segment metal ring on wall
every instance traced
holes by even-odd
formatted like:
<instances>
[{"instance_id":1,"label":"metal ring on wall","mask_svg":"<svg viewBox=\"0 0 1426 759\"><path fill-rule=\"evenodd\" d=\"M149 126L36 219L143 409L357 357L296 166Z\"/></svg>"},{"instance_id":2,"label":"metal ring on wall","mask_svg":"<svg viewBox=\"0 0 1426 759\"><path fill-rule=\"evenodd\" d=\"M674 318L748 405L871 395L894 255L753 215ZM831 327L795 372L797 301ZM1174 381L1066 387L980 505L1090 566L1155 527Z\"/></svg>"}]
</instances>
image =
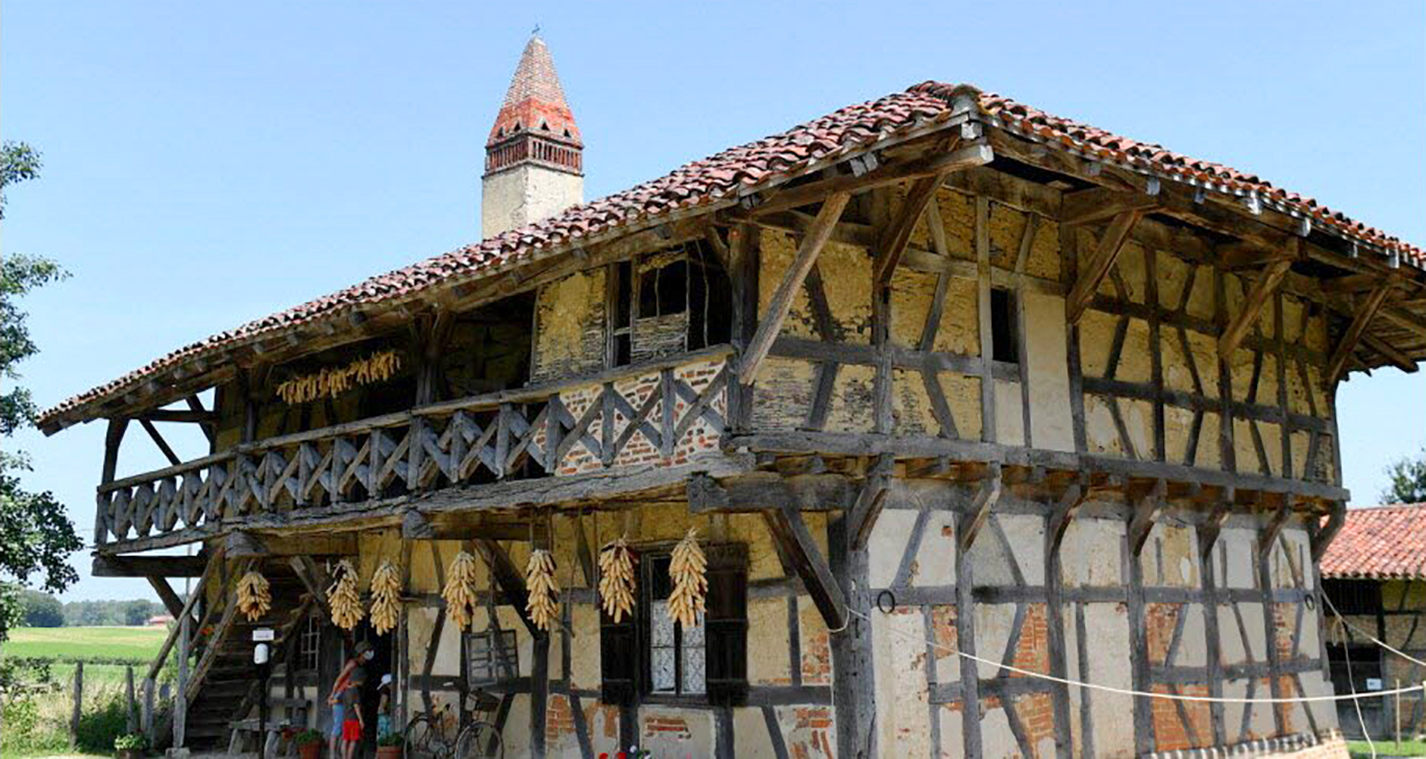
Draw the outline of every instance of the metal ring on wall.
<instances>
[{"instance_id":1,"label":"metal ring on wall","mask_svg":"<svg viewBox=\"0 0 1426 759\"><path fill-rule=\"evenodd\" d=\"M889 614L895 611L897 607L897 603L895 595L889 590L883 590L876 596L876 605L879 611L885 614ZM889 600L889 604L890 608L883 604L884 598Z\"/></svg>"}]
</instances>

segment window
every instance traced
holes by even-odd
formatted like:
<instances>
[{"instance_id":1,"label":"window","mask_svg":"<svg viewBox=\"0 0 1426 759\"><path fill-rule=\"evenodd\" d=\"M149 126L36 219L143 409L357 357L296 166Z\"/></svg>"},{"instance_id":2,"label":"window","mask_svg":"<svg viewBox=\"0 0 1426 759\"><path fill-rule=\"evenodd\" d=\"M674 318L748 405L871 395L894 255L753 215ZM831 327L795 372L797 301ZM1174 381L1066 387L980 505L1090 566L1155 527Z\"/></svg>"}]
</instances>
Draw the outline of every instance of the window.
<instances>
[{"instance_id":1,"label":"window","mask_svg":"<svg viewBox=\"0 0 1426 759\"><path fill-rule=\"evenodd\" d=\"M309 615L299 634L297 664L297 671L316 671L318 667L318 659L322 622L321 614L314 613Z\"/></svg>"},{"instance_id":2,"label":"window","mask_svg":"<svg viewBox=\"0 0 1426 759\"><path fill-rule=\"evenodd\" d=\"M643 562L645 595L644 600L648 609L648 643L649 647L648 676L649 690L653 693L683 695L701 694L705 692L706 671L705 662L706 643L704 618L701 614L696 627L686 628L670 619L668 613L668 598L673 588L669 575L670 555L651 556Z\"/></svg>"},{"instance_id":3,"label":"window","mask_svg":"<svg viewBox=\"0 0 1426 759\"><path fill-rule=\"evenodd\" d=\"M609 275L610 323L609 366L620 366L728 342L732 335L733 312L731 281L719 260L703 241L694 241L611 266Z\"/></svg>"},{"instance_id":4,"label":"window","mask_svg":"<svg viewBox=\"0 0 1426 759\"><path fill-rule=\"evenodd\" d=\"M746 595L747 551L744 545L721 544L706 546L709 588L705 613L696 628L684 628L667 617L667 600L672 589L668 570L670 562L668 547L640 551L637 595L639 602L634 615L615 623L606 615L601 615L601 647L602 701L613 704L633 705L642 700L688 700L723 705L741 704L746 697Z\"/></svg>"},{"instance_id":5,"label":"window","mask_svg":"<svg viewBox=\"0 0 1426 759\"><path fill-rule=\"evenodd\" d=\"M502 680L512 680L519 676L518 653L516 635L513 630L489 630L477 633L467 634L467 677L471 684L477 686L492 685Z\"/></svg>"},{"instance_id":6,"label":"window","mask_svg":"<svg viewBox=\"0 0 1426 759\"><path fill-rule=\"evenodd\" d=\"M1344 616L1353 615L1368 615L1375 616L1382 610L1381 583L1373 581L1328 579L1322 581L1323 591L1337 611Z\"/></svg>"},{"instance_id":7,"label":"window","mask_svg":"<svg viewBox=\"0 0 1426 759\"><path fill-rule=\"evenodd\" d=\"M1016 323L1016 307L1014 293L1003 288L991 288L990 311L993 350L992 359L998 362L1019 363L1019 356Z\"/></svg>"}]
</instances>

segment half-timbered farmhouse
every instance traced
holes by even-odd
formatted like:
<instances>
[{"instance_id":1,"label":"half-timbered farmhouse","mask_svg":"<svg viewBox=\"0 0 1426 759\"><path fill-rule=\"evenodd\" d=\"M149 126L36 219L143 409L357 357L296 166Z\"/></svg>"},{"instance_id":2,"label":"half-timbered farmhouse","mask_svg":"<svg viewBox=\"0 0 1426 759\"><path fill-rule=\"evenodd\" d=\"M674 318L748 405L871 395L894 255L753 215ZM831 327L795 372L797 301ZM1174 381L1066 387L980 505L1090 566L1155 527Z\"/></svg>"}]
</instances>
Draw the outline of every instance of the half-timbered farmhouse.
<instances>
[{"instance_id":1,"label":"half-timbered farmhouse","mask_svg":"<svg viewBox=\"0 0 1426 759\"><path fill-rule=\"evenodd\" d=\"M422 713L498 724L508 756L585 756L635 746L668 756L1125 756L1234 745L1253 751L1312 744L1339 725L1333 704L1188 701L1177 696L1259 698L1330 694L1316 562L1344 519L1334 389L1352 374L1388 364L1412 371L1426 352L1426 252L1252 175L1080 124L966 85L925 82L689 164L623 192L582 204L582 141L543 42L531 40L488 142L482 240L195 343L45 412L45 432L100 419L108 424L95 516L96 573L148 576L182 622L154 666L183 659L174 739L192 746L222 744L259 701L250 634L256 625L276 630L272 703L326 727L325 691L356 640L375 644L374 672L395 675L398 725ZM334 627L326 589L346 559L367 605L372 575L387 562L401 575L401 616L393 630ZM692 625L672 622L671 549L694 529L706 561L706 609ZM636 557L631 615L600 612L600 550L622 537ZM533 549L553 552L559 605L547 630L528 609L527 561ZM477 557L477 610L464 630L442 596L459 552ZM235 583L252 570L269 580L273 604L257 623L236 611ZM173 462L157 472L118 471L120 447L157 444ZM199 424L211 448L180 455L163 438L164 425ZM164 577L200 578L186 604ZM144 555L191 543L195 558ZM1039 674L1118 690L1083 689Z\"/></svg>"}]
</instances>

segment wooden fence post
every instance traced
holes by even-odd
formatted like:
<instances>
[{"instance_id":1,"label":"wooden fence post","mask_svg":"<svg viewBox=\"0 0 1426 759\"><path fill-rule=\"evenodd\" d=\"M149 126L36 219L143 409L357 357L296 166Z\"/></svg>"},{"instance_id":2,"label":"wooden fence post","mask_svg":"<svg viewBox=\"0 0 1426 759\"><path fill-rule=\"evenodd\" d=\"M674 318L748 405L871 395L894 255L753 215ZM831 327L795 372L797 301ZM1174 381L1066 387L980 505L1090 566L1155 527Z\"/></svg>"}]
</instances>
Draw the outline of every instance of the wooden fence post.
<instances>
[{"instance_id":1,"label":"wooden fence post","mask_svg":"<svg viewBox=\"0 0 1426 759\"><path fill-rule=\"evenodd\" d=\"M137 707L135 697L134 674L133 665L127 665L125 675L126 709L126 732L132 734L137 730Z\"/></svg>"},{"instance_id":2,"label":"wooden fence post","mask_svg":"<svg viewBox=\"0 0 1426 759\"><path fill-rule=\"evenodd\" d=\"M82 710L83 668L83 662L76 662L73 683L73 700L70 727L71 745L78 745L78 735Z\"/></svg>"},{"instance_id":3,"label":"wooden fence post","mask_svg":"<svg viewBox=\"0 0 1426 759\"><path fill-rule=\"evenodd\" d=\"M151 677L145 679L144 686L143 703L141 721L142 730L151 746L156 743L156 729L154 717L155 690L156 684L155 679Z\"/></svg>"}]
</instances>

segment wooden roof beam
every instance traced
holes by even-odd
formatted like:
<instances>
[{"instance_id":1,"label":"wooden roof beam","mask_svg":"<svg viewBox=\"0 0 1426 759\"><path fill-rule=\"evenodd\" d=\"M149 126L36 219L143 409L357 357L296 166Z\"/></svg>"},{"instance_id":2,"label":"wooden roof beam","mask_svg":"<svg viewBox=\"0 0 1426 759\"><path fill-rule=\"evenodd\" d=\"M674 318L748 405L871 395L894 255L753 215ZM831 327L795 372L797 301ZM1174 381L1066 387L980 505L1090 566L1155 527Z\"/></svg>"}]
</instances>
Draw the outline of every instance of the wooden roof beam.
<instances>
[{"instance_id":1,"label":"wooden roof beam","mask_svg":"<svg viewBox=\"0 0 1426 759\"><path fill-rule=\"evenodd\" d=\"M848 619L846 601L840 585L805 524L800 511L794 504L785 502L778 508L768 509L763 512L775 543L787 558L801 580L830 630L839 630L844 628Z\"/></svg>"},{"instance_id":2,"label":"wooden roof beam","mask_svg":"<svg viewBox=\"0 0 1426 759\"><path fill-rule=\"evenodd\" d=\"M1414 373L1418 371L1417 361L1401 351L1392 346L1384 340L1369 333L1364 333L1361 339L1362 343L1402 371L1408 373Z\"/></svg>"},{"instance_id":3,"label":"wooden roof beam","mask_svg":"<svg viewBox=\"0 0 1426 759\"><path fill-rule=\"evenodd\" d=\"M1060 219L1063 224L1077 225L1100 222L1110 219L1125 211L1137 211L1143 214L1151 213L1160 207L1159 196L1100 187L1067 193L1063 197Z\"/></svg>"},{"instance_id":4,"label":"wooden roof beam","mask_svg":"<svg viewBox=\"0 0 1426 759\"><path fill-rule=\"evenodd\" d=\"M1249 242L1234 242L1219 246L1214 251L1223 267L1230 270L1243 269L1254 269L1274 264L1285 260L1289 262L1301 259L1303 250L1298 238L1293 238L1287 246L1279 248L1268 248Z\"/></svg>"},{"instance_id":5,"label":"wooden roof beam","mask_svg":"<svg viewBox=\"0 0 1426 759\"><path fill-rule=\"evenodd\" d=\"M1093 298L1097 288L1114 264L1132 229L1142 217L1142 210L1123 210L1115 216L1100 239L1096 251L1084 270L1079 276L1066 300L1066 319L1071 324L1077 324Z\"/></svg>"},{"instance_id":6,"label":"wooden roof beam","mask_svg":"<svg viewBox=\"0 0 1426 759\"><path fill-rule=\"evenodd\" d=\"M788 210L820 201L826 196L838 193L852 193L899 181L944 174L975 166L989 164L995 155L988 142L978 140L946 152L918 159L883 164L871 171L860 174L844 174L779 190L768 199L752 208L754 216Z\"/></svg>"},{"instance_id":7,"label":"wooden roof beam","mask_svg":"<svg viewBox=\"0 0 1426 759\"><path fill-rule=\"evenodd\" d=\"M1249 293L1237 315L1224 331L1218 342L1218 349L1220 357L1228 358L1239 345L1257 319L1289 269L1292 263L1292 259L1279 259L1260 270Z\"/></svg>"},{"instance_id":8,"label":"wooden roof beam","mask_svg":"<svg viewBox=\"0 0 1426 759\"><path fill-rule=\"evenodd\" d=\"M809 272L820 254L850 198L850 192L839 192L826 198L812 226L800 245L795 258L774 294L768 309L743 355L738 374L743 385L751 385L756 375L758 367L767 354L780 331L795 297L801 290Z\"/></svg>"},{"instance_id":9,"label":"wooden roof beam","mask_svg":"<svg viewBox=\"0 0 1426 759\"><path fill-rule=\"evenodd\" d=\"M1366 299L1360 306L1351 324L1339 342L1330 360L1326 377L1326 384L1330 387L1338 381L1346 369L1347 363L1371 321L1382 307L1391 288L1388 283L1381 283Z\"/></svg>"}]
</instances>

